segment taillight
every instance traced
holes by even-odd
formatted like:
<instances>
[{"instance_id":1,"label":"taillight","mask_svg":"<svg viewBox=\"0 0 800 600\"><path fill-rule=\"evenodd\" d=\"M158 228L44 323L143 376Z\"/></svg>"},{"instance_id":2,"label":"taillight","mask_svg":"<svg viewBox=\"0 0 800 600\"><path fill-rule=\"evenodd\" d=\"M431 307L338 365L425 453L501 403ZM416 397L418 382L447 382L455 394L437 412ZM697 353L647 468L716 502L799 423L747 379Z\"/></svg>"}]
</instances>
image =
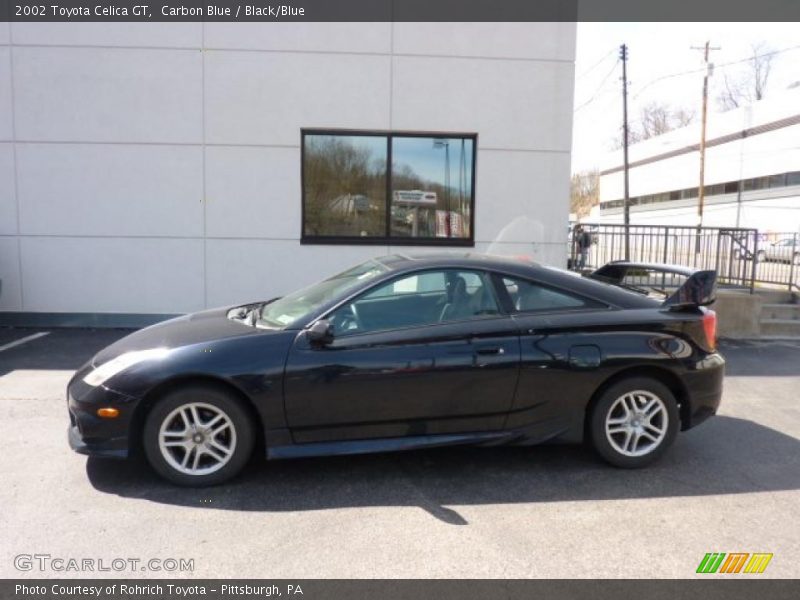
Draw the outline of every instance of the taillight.
<instances>
[{"instance_id":1,"label":"taillight","mask_svg":"<svg viewBox=\"0 0 800 600\"><path fill-rule=\"evenodd\" d=\"M713 350L716 350L717 322L717 317L715 311L706 308L703 318L703 325L707 343L709 348Z\"/></svg>"}]
</instances>

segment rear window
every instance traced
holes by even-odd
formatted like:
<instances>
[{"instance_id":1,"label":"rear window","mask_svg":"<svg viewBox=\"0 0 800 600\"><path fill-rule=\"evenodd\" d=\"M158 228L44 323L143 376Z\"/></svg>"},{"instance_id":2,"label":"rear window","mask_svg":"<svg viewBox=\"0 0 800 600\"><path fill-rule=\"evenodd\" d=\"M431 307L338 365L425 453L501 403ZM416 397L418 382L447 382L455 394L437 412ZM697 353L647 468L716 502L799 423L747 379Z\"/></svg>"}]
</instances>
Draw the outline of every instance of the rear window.
<instances>
[{"instance_id":1,"label":"rear window","mask_svg":"<svg viewBox=\"0 0 800 600\"><path fill-rule=\"evenodd\" d=\"M640 267L627 268L624 276L619 283L625 287L644 294L654 298L663 298L669 295L684 284L688 278L684 274Z\"/></svg>"},{"instance_id":2,"label":"rear window","mask_svg":"<svg viewBox=\"0 0 800 600\"><path fill-rule=\"evenodd\" d=\"M604 304L578 295L544 286L527 280L505 276L502 280L504 286L516 311L521 312L601 309L608 308Z\"/></svg>"}]
</instances>

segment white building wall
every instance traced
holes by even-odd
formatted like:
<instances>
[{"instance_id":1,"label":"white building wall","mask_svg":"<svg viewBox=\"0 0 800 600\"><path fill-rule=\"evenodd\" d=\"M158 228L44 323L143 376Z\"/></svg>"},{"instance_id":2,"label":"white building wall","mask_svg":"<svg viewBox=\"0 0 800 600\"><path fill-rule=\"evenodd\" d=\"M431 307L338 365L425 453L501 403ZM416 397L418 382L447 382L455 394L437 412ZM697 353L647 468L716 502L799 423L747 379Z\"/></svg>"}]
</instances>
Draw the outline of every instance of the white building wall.
<instances>
[{"instance_id":1,"label":"white building wall","mask_svg":"<svg viewBox=\"0 0 800 600\"><path fill-rule=\"evenodd\" d=\"M532 254L541 262L564 265L568 205L575 24L339 23L190 23L174 24L16 23L0 25L0 303L0 311L135 313L176 313L279 295L372 256L424 248L377 246L301 245L300 132L301 127L478 132L475 250L509 254Z\"/></svg>"},{"instance_id":2,"label":"white building wall","mask_svg":"<svg viewBox=\"0 0 800 600\"><path fill-rule=\"evenodd\" d=\"M719 145L706 149L705 186L800 170L800 123L779 129L752 135ZM770 199L743 202L740 209L736 204L737 196L707 196L704 209L703 225L715 227L753 227L768 231L792 232L800 228L800 190L795 186L747 193L749 198L763 196ZM711 113L708 118L707 139L709 140L800 114L800 89L792 89L745 107L723 113ZM699 183L699 151L695 151L631 168L629 172L630 197L634 197L674 190L697 187ZM694 124L631 146L629 156L630 163L698 143L700 136L700 124ZM655 225L697 225L696 199L692 206L678 208L672 203L631 207L631 223ZM623 171L600 176L600 202L624 198ZM600 171L623 165L622 151L607 154ZM623 218L620 210L592 219L608 223L621 223Z\"/></svg>"}]
</instances>

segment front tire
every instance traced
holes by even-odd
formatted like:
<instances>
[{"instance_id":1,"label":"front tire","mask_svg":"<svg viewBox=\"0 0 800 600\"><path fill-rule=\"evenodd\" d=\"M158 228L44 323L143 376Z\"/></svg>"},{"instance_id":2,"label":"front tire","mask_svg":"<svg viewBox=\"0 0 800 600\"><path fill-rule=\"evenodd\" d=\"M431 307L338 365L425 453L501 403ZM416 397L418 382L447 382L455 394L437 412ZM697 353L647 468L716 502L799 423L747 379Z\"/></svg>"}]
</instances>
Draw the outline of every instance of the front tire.
<instances>
[{"instance_id":1,"label":"front tire","mask_svg":"<svg viewBox=\"0 0 800 600\"><path fill-rule=\"evenodd\" d=\"M245 465L252 453L255 439L253 424L249 415L238 398L222 389L201 385L191 385L168 393L152 409L146 419L143 434L143 446L148 460L156 472L169 481L178 485L199 487L219 484L235 476Z\"/></svg>"},{"instance_id":2,"label":"front tire","mask_svg":"<svg viewBox=\"0 0 800 600\"><path fill-rule=\"evenodd\" d=\"M590 431L592 444L601 457L613 466L624 468L641 468L659 459L674 441L679 428L679 411L674 395L666 386L654 379L637 377L625 379L613 385L603 393L591 412L590 421Z\"/></svg>"}]
</instances>

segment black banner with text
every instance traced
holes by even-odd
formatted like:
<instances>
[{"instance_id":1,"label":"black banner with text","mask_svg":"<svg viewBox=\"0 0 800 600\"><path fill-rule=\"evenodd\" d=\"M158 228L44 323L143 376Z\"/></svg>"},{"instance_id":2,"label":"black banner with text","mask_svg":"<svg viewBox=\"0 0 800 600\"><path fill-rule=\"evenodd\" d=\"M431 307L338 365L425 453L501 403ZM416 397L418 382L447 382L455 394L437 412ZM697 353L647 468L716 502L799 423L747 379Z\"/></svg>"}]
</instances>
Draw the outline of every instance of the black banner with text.
<instances>
[{"instance_id":1,"label":"black banner with text","mask_svg":"<svg viewBox=\"0 0 800 600\"><path fill-rule=\"evenodd\" d=\"M629 598L646 598L650 600L673 600L677 598L701 598L705 600L793 600L800 597L800 583L796 580L766 580L746 576L726 578L718 577L700 580L303 580L121 580L107 579L85 580L0 580L0 597L4 600L90 600L233 600L239 598L290 598L306 600L397 600L434 598L438 600L484 600L498 598L506 600L529 600L535 598L550 600L565 598L576 600L621 600Z\"/></svg>"},{"instance_id":2,"label":"black banner with text","mask_svg":"<svg viewBox=\"0 0 800 600\"><path fill-rule=\"evenodd\" d=\"M719 21L739 22L800 21L800 3L795 0L767 0L734 3L727 0L671 0L667 2L654 2L639 0L297 0L43 0L4 0L0 9L0 20L27 22L145 22L214 21L271 22L292 21L325 22L347 21L364 22L392 21L403 22L427 21L431 22L570 21L682 21L686 22Z\"/></svg>"}]
</instances>

